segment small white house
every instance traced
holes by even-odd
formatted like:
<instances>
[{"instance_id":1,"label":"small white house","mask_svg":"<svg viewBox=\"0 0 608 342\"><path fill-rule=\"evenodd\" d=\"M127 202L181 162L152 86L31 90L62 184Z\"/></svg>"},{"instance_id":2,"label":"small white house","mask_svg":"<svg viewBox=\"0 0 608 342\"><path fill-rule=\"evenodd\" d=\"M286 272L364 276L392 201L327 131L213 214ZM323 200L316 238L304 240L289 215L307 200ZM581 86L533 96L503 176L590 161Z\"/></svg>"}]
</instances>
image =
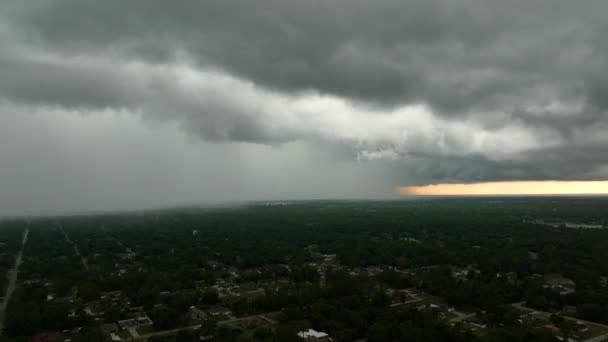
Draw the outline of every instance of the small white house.
<instances>
[{"instance_id":1,"label":"small white house","mask_svg":"<svg viewBox=\"0 0 608 342\"><path fill-rule=\"evenodd\" d=\"M316 340L328 340L328 334L323 332L319 332L313 329L309 329L308 330L297 332L299 333L297 335L301 338L305 340L315 341Z\"/></svg>"}]
</instances>

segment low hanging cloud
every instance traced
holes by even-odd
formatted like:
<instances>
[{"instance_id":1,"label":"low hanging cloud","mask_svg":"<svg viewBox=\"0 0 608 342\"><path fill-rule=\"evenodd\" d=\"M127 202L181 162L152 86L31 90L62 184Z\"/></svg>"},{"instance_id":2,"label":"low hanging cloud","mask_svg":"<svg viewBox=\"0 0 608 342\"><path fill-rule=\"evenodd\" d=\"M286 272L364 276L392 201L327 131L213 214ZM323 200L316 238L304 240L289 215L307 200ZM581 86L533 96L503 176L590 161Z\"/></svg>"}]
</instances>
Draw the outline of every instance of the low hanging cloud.
<instances>
[{"instance_id":1,"label":"low hanging cloud","mask_svg":"<svg viewBox=\"0 0 608 342\"><path fill-rule=\"evenodd\" d=\"M351 145L354 154L364 160L405 158L409 156L459 156L479 154L491 159L500 160L538 146L550 146L560 144L561 138L553 133L527 129L519 123L511 123L498 128L487 129L474 121L450 121L437 116L425 105L407 105L383 110L356 105L335 96L312 93L295 95L269 91L254 84L210 69L196 69L184 61L167 64L151 64L140 62L125 62L95 57L79 57L65 58L39 52L1 61L9 73L0 87L8 99L19 103L79 110L82 114L110 108L129 111L150 120L175 121L187 132L207 141L222 142L248 142L274 145L297 140L317 140Z\"/></svg>"},{"instance_id":2,"label":"low hanging cloud","mask_svg":"<svg viewBox=\"0 0 608 342\"><path fill-rule=\"evenodd\" d=\"M461 0L399 1L332 0L296 2L280 0L246 1L142 1L45 0L36 2L8 1L0 5L0 74L0 98L11 104L77 112L84 116L119 110L145 121L177 124L187 134L209 143L250 143L278 147L295 142L322 146L334 152L336 159L343 158L382 165L383 175L395 183L458 182L543 179L603 179L608 177L608 46L602 34L608 30L603 13L608 10L606 1L571 2L566 0L502 1Z\"/></svg>"}]
</instances>

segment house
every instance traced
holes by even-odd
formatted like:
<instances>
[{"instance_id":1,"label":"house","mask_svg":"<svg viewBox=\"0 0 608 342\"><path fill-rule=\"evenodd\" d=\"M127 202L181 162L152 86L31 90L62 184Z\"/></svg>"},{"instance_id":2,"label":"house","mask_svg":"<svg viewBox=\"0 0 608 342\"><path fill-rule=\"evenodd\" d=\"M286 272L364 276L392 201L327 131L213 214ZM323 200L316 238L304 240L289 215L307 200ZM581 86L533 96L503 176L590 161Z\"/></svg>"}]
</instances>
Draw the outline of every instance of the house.
<instances>
[{"instance_id":1,"label":"house","mask_svg":"<svg viewBox=\"0 0 608 342\"><path fill-rule=\"evenodd\" d=\"M487 329L487 325L486 324L472 321L464 321L463 323L471 330Z\"/></svg>"},{"instance_id":2,"label":"house","mask_svg":"<svg viewBox=\"0 0 608 342\"><path fill-rule=\"evenodd\" d=\"M474 330L485 329L487 328L487 321L485 318L476 316L471 319L470 319L463 321L463 324L471 330L476 331Z\"/></svg>"},{"instance_id":3,"label":"house","mask_svg":"<svg viewBox=\"0 0 608 342\"><path fill-rule=\"evenodd\" d=\"M555 277L557 278L553 278L546 281L545 284L549 286L558 286L573 287L575 286L575 282L571 279L563 277Z\"/></svg>"},{"instance_id":4,"label":"house","mask_svg":"<svg viewBox=\"0 0 608 342\"><path fill-rule=\"evenodd\" d=\"M124 320L118 321L118 325L123 329L135 328L138 327L138 323L136 319L128 319Z\"/></svg>"},{"instance_id":5,"label":"house","mask_svg":"<svg viewBox=\"0 0 608 342\"><path fill-rule=\"evenodd\" d=\"M232 311L228 308L219 306L215 306L206 311L212 316L226 315L228 316L232 314Z\"/></svg>"},{"instance_id":6,"label":"house","mask_svg":"<svg viewBox=\"0 0 608 342\"><path fill-rule=\"evenodd\" d=\"M550 314L549 314L542 312L538 312L534 311L523 315L520 317L525 318L529 318L530 322L537 326L545 326L550 324L551 323L550 318Z\"/></svg>"},{"instance_id":7,"label":"house","mask_svg":"<svg viewBox=\"0 0 608 342\"><path fill-rule=\"evenodd\" d=\"M455 311L454 307L449 306L446 304L441 304L440 303L439 308L441 311L450 313Z\"/></svg>"},{"instance_id":8,"label":"house","mask_svg":"<svg viewBox=\"0 0 608 342\"><path fill-rule=\"evenodd\" d=\"M92 301L87 303L86 303L83 310L86 315L93 317L97 317L103 314L103 309L99 301Z\"/></svg>"},{"instance_id":9,"label":"house","mask_svg":"<svg viewBox=\"0 0 608 342\"><path fill-rule=\"evenodd\" d=\"M113 333L118 332L119 328L116 323L110 323L108 324L102 324L101 328L105 333L109 334Z\"/></svg>"},{"instance_id":10,"label":"house","mask_svg":"<svg viewBox=\"0 0 608 342\"><path fill-rule=\"evenodd\" d=\"M320 255L323 260L323 261L328 262L334 262L336 260L337 256L336 254L322 254Z\"/></svg>"},{"instance_id":11,"label":"house","mask_svg":"<svg viewBox=\"0 0 608 342\"><path fill-rule=\"evenodd\" d=\"M513 283L517 282L518 278L518 277L517 273L513 272L509 272L506 274L506 278L508 282L513 284Z\"/></svg>"},{"instance_id":12,"label":"house","mask_svg":"<svg viewBox=\"0 0 608 342\"><path fill-rule=\"evenodd\" d=\"M529 251L528 253L529 257L533 260L537 260L539 254L536 252Z\"/></svg>"},{"instance_id":13,"label":"house","mask_svg":"<svg viewBox=\"0 0 608 342\"><path fill-rule=\"evenodd\" d=\"M261 317L251 317L253 318L243 319L241 322L242 326L247 329L256 329L256 328L268 325L269 323L268 321Z\"/></svg>"},{"instance_id":14,"label":"house","mask_svg":"<svg viewBox=\"0 0 608 342\"><path fill-rule=\"evenodd\" d=\"M194 306L191 306L187 314L189 319L196 321L201 321L207 319L208 315L203 311L199 309Z\"/></svg>"},{"instance_id":15,"label":"house","mask_svg":"<svg viewBox=\"0 0 608 342\"><path fill-rule=\"evenodd\" d=\"M122 295L122 293L119 289L118 291L114 291L106 292L101 295L101 299L105 299L113 301L117 301Z\"/></svg>"},{"instance_id":16,"label":"house","mask_svg":"<svg viewBox=\"0 0 608 342\"><path fill-rule=\"evenodd\" d=\"M38 284L42 282L42 280L41 279L33 278L31 279L29 279L23 280L23 284L29 285Z\"/></svg>"},{"instance_id":17,"label":"house","mask_svg":"<svg viewBox=\"0 0 608 342\"><path fill-rule=\"evenodd\" d=\"M577 308L574 306L564 306L562 310L562 313L567 316L576 316L577 314Z\"/></svg>"},{"instance_id":18,"label":"house","mask_svg":"<svg viewBox=\"0 0 608 342\"><path fill-rule=\"evenodd\" d=\"M461 269L454 267L451 269L452 277L458 280L465 281L469 280L468 279L469 270L467 269Z\"/></svg>"},{"instance_id":19,"label":"house","mask_svg":"<svg viewBox=\"0 0 608 342\"><path fill-rule=\"evenodd\" d=\"M154 324L153 323L153 322L148 316L144 314L136 318L137 322L139 326L150 325Z\"/></svg>"},{"instance_id":20,"label":"house","mask_svg":"<svg viewBox=\"0 0 608 342\"><path fill-rule=\"evenodd\" d=\"M479 270L472 265L469 265L464 268L455 267L451 267L451 271L452 277L458 280L462 281L466 281L469 279L469 275L474 274L480 274L480 270Z\"/></svg>"},{"instance_id":21,"label":"house","mask_svg":"<svg viewBox=\"0 0 608 342\"><path fill-rule=\"evenodd\" d=\"M589 331L589 330L588 326L584 323L580 321L576 321L575 326L575 330L581 333L585 333L585 332Z\"/></svg>"},{"instance_id":22,"label":"house","mask_svg":"<svg viewBox=\"0 0 608 342\"><path fill-rule=\"evenodd\" d=\"M134 318L118 321L118 325L123 329L136 328L138 327L152 325L153 321L146 315L142 314Z\"/></svg>"},{"instance_id":23,"label":"house","mask_svg":"<svg viewBox=\"0 0 608 342\"><path fill-rule=\"evenodd\" d=\"M309 329L307 330L298 332L297 335L301 338L307 341L331 341L331 339L328 334L323 332L319 332L313 329Z\"/></svg>"},{"instance_id":24,"label":"house","mask_svg":"<svg viewBox=\"0 0 608 342\"><path fill-rule=\"evenodd\" d=\"M569 222L565 223L565 225L566 228L578 229L603 229L604 227L603 225L599 224L588 224L572 223L568 223Z\"/></svg>"}]
</instances>

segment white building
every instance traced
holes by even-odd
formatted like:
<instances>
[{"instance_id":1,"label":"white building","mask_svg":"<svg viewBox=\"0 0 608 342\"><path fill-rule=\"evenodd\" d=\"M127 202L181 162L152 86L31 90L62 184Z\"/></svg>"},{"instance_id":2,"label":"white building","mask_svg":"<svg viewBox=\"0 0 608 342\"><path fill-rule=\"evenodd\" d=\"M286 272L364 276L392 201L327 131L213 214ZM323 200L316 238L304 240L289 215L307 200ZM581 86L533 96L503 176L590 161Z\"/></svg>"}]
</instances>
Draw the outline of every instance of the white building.
<instances>
[{"instance_id":1,"label":"white building","mask_svg":"<svg viewBox=\"0 0 608 342\"><path fill-rule=\"evenodd\" d=\"M323 332L319 332L313 329L309 329L305 331L299 331L297 335L301 338L305 340L313 341L318 340L329 340L328 334Z\"/></svg>"}]
</instances>

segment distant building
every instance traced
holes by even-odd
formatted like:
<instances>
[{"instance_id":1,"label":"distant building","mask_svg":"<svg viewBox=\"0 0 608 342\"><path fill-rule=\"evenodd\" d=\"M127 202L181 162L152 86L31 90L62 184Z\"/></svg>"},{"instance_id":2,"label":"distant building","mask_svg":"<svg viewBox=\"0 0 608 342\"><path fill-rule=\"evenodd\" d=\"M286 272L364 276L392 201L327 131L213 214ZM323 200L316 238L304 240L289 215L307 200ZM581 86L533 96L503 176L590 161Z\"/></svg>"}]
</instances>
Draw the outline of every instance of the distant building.
<instances>
[{"instance_id":1,"label":"distant building","mask_svg":"<svg viewBox=\"0 0 608 342\"><path fill-rule=\"evenodd\" d=\"M323 261L328 262L334 262L336 260L337 256L336 254L322 254L320 255L323 260Z\"/></svg>"},{"instance_id":2,"label":"distant building","mask_svg":"<svg viewBox=\"0 0 608 342\"><path fill-rule=\"evenodd\" d=\"M212 316L226 315L230 315L233 313L232 312L229 308L218 306L214 307L213 307L206 311Z\"/></svg>"},{"instance_id":3,"label":"distant building","mask_svg":"<svg viewBox=\"0 0 608 342\"><path fill-rule=\"evenodd\" d=\"M423 243L419 240L414 238L408 237L404 237L399 239L402 241L405 241L414 243L419 244Z\"/></svg>"},{"instance_id":4,"label":"distant building","mask_svg":"<svg viewBox=\"0 0 608 342\"><path fill-rule=\"evenodd\" d=\"M195 307L196 306L191 306L188 312L188 316L191 320L200 321L207 319L208 315L203 311Z\"/></svg>"},{"instance_id":5,"label":"distant building","mask_svg":"<svg viewBox=\"0 0 608 342\"><path fill-rule=\"evenodd\" d=\"M454 267L451 272L453 278L463 281L467 281L468 279L469 270L467 269L459 269Z\"/></svg>"},{"instance_id":6,"label":"distant building","mask_svg":"<svg viewBox=\"0 0 608 342\"><path fill-rule=\"evenodd\" d=\"M253 317L251 318L245 319L241 321L243 327L249 329L255 329L259 327L265 326L269 324L270 323L263 318L261 317Z\"/></svg>"},{"instance_id":7,"label":"distant building","mask_svg":"<svg viewBox=\"0 0 608 342\"><path fill-rule=\"evenodd\" d=\"M109 324L104 324L101 326L102 330L103 331L108 334L118 332L119 328L115 323L107 323Z\"/></svg>"},{"instance_id":8,"label":"distant building","mask_svg":"<svg viewBox=\"0 0 608 342\"><path fill-rule=\"evenodd\" d=\"M567 316L576 316L577 314L577 308L574 306L564 306L562 310L562 313Z\"/></svg>"},{"instance_id":9,"label":"distant building","mask_svg":"<svg viewBox=\"0 0 608 342\"><path fill-rule=\"evenodd\" d=\"M567 228L580 229L603 229L604 227L603 225L597 224L590 224L570 223L565 223L565 227Z\"/></svg>"},{"instance_id":10,"label":"distant building","mask_svg":"<svg viewBox=\"0 0 608 342\"><path fill-rule=\"evenodd\" d=\"M134 318L118 321L118 325L123 329L135 328L143 326L148 326L153 324L153 322L147 315L143 314L140 315Z\"/></svg>"},{"instance_id":11,"label":"distant building","mask_svg":"<svg viewBox=\"0 0 608 342\"><path fill-rule=\"evenodd\" d=\"M122 296L122 292L119 290L116 291L106 292L101 295L101 299L109 299L113 301L118 299Z\"/></svg>"},{"instance_id":12,"label":"distant building","mask_svg":"<svg viewBox=\"0 0 608 342\"><path fill-rule=\"evenodd\" d=\"M539 253L530 251L529 253L528 251L528 254L532 260L537 260L538 258L538 254Z\"/></svg>"},{"instance_id":13,"label":"distant building","mask_svg":"<svg viewBox=\"0 0 608 342\"><path fill-rule=\"evenodd\" d=\"M317 331L313 329L309 329L307 330L298 332L297 335L301 338L307 341L332 341L328 334L326 333Z\"/></svg>"}]
</instances>

